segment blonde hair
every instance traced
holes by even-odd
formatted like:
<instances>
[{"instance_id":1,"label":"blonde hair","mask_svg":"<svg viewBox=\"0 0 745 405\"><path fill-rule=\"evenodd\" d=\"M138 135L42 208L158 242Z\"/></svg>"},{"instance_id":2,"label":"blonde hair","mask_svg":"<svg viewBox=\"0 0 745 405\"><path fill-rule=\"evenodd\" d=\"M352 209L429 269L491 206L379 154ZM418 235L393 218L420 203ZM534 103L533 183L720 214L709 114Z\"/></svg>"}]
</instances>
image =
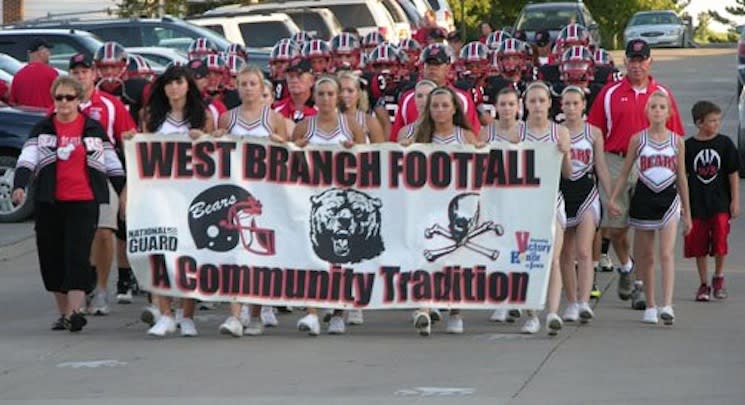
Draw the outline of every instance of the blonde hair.
<instances>
[{"instance_id":1,"label":"blonde hair","mask_svg":"<svg viewBox=\"0 0 745 405\"><path fill-rule=\"evenodd\" d=\"M540 89L545 91L548 98L551 99L551 92L550 87L543 81L538 80L531 82L527 87L523 95L527 98L527 94L531 91L535 89Z\"/></svg>"},{"instance_id":2,"label":"blonde hair","mask_svg":"<svg viewBox=\"0 0 745 405\"><path fill-rule=\"evenodd\" d=\"M561 93L562 98L567 94L572 93L580 95L581 99L584 101L586 100L586 96L584 90L583 90L579 87L574 85L570 85L565 88L564 89Z\"/></svg>"},{"instance_id":3,"label":"blonde hair","mask_svg":"<svg viewBox=\"0 0 745 405\"><path fill-rule=\"evenodd\" d=\"M52 84L50 93L53 98L58 88L63 86L72 88L77 98L80 98L83 92L82 86L80 82L70 76L59 76Z\"/></svg>"},{"instance_id":4,"label":"blonde hair","mask_svg":"<svg viewBox=\"0 0 745 405\"><path fill-rule=\"evenodd\" d=\"M669 94L662 90L658 89L651 93L651 94L648 98L647 102L645 106L645 111L649 108L652 99L655 98L661 98L665 99L667 103L668 109L670 109L671 104Z\"/></svg>"},{"instance_id":5,"label":"blonde hair","mask_svg":"<svg viewBox=\"0 0 745 405\"><path fill-rule=\"evenodd\" d=\"M236 77L237 81L240 81L239 77L243 75L251 74L256 75L259 80L260 84L262 88L266 85L266 80L264 76L263 71L258 67L254 65L246 65L237 73Z\"/></svg>"},{"instance_id":6,"label":"blonde hair","mask_svg":"<svg viewBox=\"0 0 745 405\"><path fill-rule=\"evenodd\" d=\"M356 108L361 111L368 112L370 108L369 105L368 95L366 91L362 89L360 78L356 73L349 71L341 71L337 76L339 83L343 80L352 80L358 93L358 98Z\"/></svg>"}]
</instances>

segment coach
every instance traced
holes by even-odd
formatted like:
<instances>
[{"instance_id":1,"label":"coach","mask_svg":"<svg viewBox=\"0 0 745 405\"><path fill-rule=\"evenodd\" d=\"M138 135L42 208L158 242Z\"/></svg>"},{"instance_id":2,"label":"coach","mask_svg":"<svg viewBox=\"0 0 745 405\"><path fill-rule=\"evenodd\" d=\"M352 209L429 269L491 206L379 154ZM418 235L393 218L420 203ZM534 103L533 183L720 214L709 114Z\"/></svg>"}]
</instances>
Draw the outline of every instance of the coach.
<instances>
[{"instance_id":1,"label":"coach","mask_svg":"<svg viewBox=\"0 0 745 405\"><path fill-rule=\"evenodd\" d=\"M588 122L601 129L605 139L605 154L611 176L616 181L627 153L635 153L627 150L631 136L650 126L645 113L648 97L659 89L671 97L671 114L666 127L679 135L683 135L683 126L675 99L669 89L656 82L650 73L653 61L649 45L641 39L628 42L625 52L626 76L620 81L607 84L600 92L596 98L588 116ZM618 289L619 296L623 301L632 298L632 308L640 310L646 309L646 304L642 291L641 275L637 274L632 290L631 274L634 266L629 252L628 231L628 210L632 191L638 176L638 168L635 167L626 182L626 187L617 200L622 213L619 217L604 216L602 223L603 235L611 240L614 249L620 261ZM603 195L603 201L607 202L607 196Z\"/></svg>"},{"instance_id":2,"label":"coach","mask_svg":"<svg viewBox=\"0 0 745 405\"><path fill-rule=\"evenodd\" d=\"M9 97L9 104L16 105L37 107L47 109L54 107L54 105L50 91L53 82L58 76L58 72L48 64L51 56L50 50L53 46L41 38L34 38L27 49L28 55L28 64L19 70L14 76L11 85Z\"/></svg>"}]
</instances>

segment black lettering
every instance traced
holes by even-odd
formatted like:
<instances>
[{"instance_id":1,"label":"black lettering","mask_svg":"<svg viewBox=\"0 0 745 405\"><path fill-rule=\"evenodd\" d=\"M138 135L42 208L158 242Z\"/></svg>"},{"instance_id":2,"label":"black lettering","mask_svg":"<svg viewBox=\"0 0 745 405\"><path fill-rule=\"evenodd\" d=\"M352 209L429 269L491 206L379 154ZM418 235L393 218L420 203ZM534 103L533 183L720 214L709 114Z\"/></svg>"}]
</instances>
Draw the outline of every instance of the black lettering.
<instances>
[{"instance_id":1,"label":"black lettering","mask_svg":"<svg viewBox=\"0 0 745 405\"><path fill-rule=\"evenodd\" d=\"M165 255L158 254L156 255L150 255L150 260L151 276L153 287L158 288L166 289L170 289L171 287L170 279L168 273L166 264Z\"/></svg>"},{"instance_id":2,"label":"black lettering","mask_svg":"<svg viewBox=\"0 0 745 405\"><path fill-rule=\"evenodd\" d=\"M146 178L167 178L171 176L174 159L174 142L143 142L137 144L137 154L140 170L141 177Z\"/></svg>"},{"instance_id":3,"label":"black lettering","mask_svg":"<svg viewBox=\"0 0 745 405\"><path fill-rule=\"evenodd\" d=\"M177 151L176 164L176 173L177 177L193 177L192 162L192 148L193 146L191 142L180 142L176 144Z\"/></svg>"},{"instance_id":4,"label":"black lettering","mask_svg":"<svg viewBox=\"0 0 745 405\"><path fill-rule=\"evenodd\" d=\"M200 267L199 272L199 279L200 289L202 293L209 294L214 294L219 288L219 272L216 266L209 264L205 264Z\"/></svg>"},{"instance_id":5,"label":"black lettering","mask_svg":"<svg viewBox=\"0 0 745 405\"><path fill-rule=\"evenodd\" d=\"M271 146L269 152L269 165L270 169L269 176L269 181L280 182L286 182L288 177L287 168L287 164L289 157L289 151L283 147Z\"/></svg>"},{"instance_id":6,"label":"black lettering","mask_svg":"<svg viewBox=\"0 0 745 405\"><path fill-rule=\"evenodd\" d=\"M210 142L199 142L194 145L194 169L196 176L205 178L214 176L215 171L215 163L211 155L215 150L215 145Z\"/></svg>"},{"instance_id":7,"label":"black lettering","mask_svg":"<svg viewBox=\"0 0 745 405\"><path fill-rule=\"evenodd\" d=\"M418 270L414 272L412 279L413 279L412 295L414 300L428 300L432 298L432 291L430 273L426 271L422 270Z\"/></svg>"},{"instance_id":8,"label":"black lettering","mask_svg":"<svg viewBox=\"0 0 745 405\"><path fill-rule=\"evenodd\" d=\"M258 144L246 143L244 147L244 178L249 179L264 179L266 175L266 150L263 145Z\"/></svg>"},{"instance_id":9,"label":"black lettering","mask_svg":"<svg viewBox=\"0 0 745 405\"><path fill-rule=\"evenodd\" d=\"M346 169L352 168L356 168L357 162L356 156L354 154L343 151L342 152L338 152L336 156L335 175L338 185L345 187L349 187L354 186L357 180L355 171Z\"/></svg>"}]
</instances>

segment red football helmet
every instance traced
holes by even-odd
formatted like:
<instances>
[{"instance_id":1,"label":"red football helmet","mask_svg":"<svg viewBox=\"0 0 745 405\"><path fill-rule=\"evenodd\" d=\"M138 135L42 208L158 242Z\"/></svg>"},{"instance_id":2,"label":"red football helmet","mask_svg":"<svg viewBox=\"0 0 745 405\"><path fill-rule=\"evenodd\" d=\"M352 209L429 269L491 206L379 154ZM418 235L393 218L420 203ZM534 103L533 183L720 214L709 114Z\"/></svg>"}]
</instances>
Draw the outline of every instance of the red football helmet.
<instances>
[{"instance_id":1,"label":"red football helmet","mask_svg":"<svg viewBox=\"0 0 745 405\"><path fill-rule=\"evenodd\" d=\"M204 37L200 37L193 40L190 44L187 51L187 56L189 60L202 59L207 56L218 53L218 49L211 41Z\"/></svg>"},{"instance_id":2,"label":"red football helmet","mask_svg":"<svg viewBox=\"0 0 745 405\"><path fill-rule=\"evenodd\" d=\"M103 44L93 55L93 61L96 68L99 79L97 86L108 92L114 92L123 82L124 77L127 71L128 61L128 53L122 45L116 42L110 41Z\"/></svg>"},{"instance_id":3,"label":"red football helmet","mask_svg":"<svg viewBox=\"0 0 745 405\"><path fill-rule=\"evenodd\" d=\"M416 70L416 64L419 59L420 55L422 51L422 47L420 43L414 39L410 38L404 38L399 43L399 47L407 56L407 68L410 70Z\"/></svg>"},{"instance_id":4,"label":"red football helmet","mask_svg":"<svg viewBox=\"0 0 745 405\"><path fill-rule=\"evenodd\" d=\"M274 255L276 252L274 230L266 228L261 228L257 226L256 220L262 213L262 204L250 194L245 200L234 203L229 209L227 213L227 218L219 222L220 227L227 230L234 230L238 231L243 247L250 252L259 255Z\"/></svg>"},{"instance_id":5,"label":"red football helmet","mask_svg":"<svg viewBox=\"0 0 745 405\"><path fill-rule=\"evenodd\" d=\"M331 53L331 48L327 42L319 39L313 39L313 40L306 42L301 49L301 57L310 61L314 73L325 73L329 68Z\"/></svg>"},{"instance_id":6,"label":"red football helmet","mask_svg":"<svg viewBox=\"0 0 745 405\"><path fill-rule=\"evenodd\" d=\"M376 31L372 31L367 34L362 38L361 43L362 50L366 53L370 52L376 47L381 44L386 42L385 38L380 32Z\"/></svg>"},{"instance_id":7,"label":"red football helmet","mask_svg":"<svg viewBox=\"0 0 745 405\"><path fill-rule=\"evenodd\" d=\"M208 77L207 92L214 94L222 90L227 79L229 79L229 73L222 58L216 54L206 56L203 60L204 64L207 66L209 73Z\"/></svg>"},{"instance_id":8,"label":"red football helmet","mask_svg":"<svg viewBox=\"0 0 745 405\"><path fill-rule=\"evenodd\" d=\"M295 43L289 39L282 39L275 44L270 53L269 58L269 62L270 73L273 79L282 79L288 66L293 59L299 56L299 52Z\"/></svg>"},{"instance_id":9,"label":"red football helmet","mask_svg":"<svg viewBox=\"0 0 745 405\"><path fill-rule=\"evenodd\" d=\"M374 73L381 74L396 74L398 69L400 60L399 57L399 52L395 46L387 43L382 43L375 47L369 54L367 60L366 69Z\"/></svg>"},{"instance_id":10,"label":"red football helmet","mask_svg":"<svg viewBox=\"0 0 745 405\"><path fill-rule=\"evenodd\" d=\"M593 58L596 66L607 66L614 67L614 62L612 57L610 53L608 53L605 49L601 48L597 48L593 54Z\"/></svg>"},{"instance_id":11,"label":"red football helmet","mask_svg":"<svg viewBox=\"0 0 745 405\"><path fill-rule=\"evenodd\" d=\"M558 35L556 42L560 48L560 53L572 46L578 46L587 47L590 41L590 37L586 28L580 24L572 23L563 28Z\"/></svg>"},{"instance_id":12,"label":"red football helmet","mask_svg":"<svg viewBox=\"0 0 745 405\"><path fill-rule=\"evenodd\" d=\"M502 42L497 52L497 60L500 72L505 75L512 76L524 70L526 57L525 52L525 48L522 41L521 41L510 38Z\"/></svg>"},{"instance_id":13,"label":"red football helmet","mask_svg":"<svg viewBox=\"0 0 745 405\"><path fill-rule=\"evenodd\" d=\"M502 30L498 31L495 31L488 35L486 39L486 45L490 50L494 51L498 50L502 42L508 39L513 37L509 32Z\"/></svg>"},{"instance_id":14,"label":"red football helmet","mask_svg":"<svg viewBox=\"0 0 745 405\"><path fill-rule=\"evenodd\" d=\"M350 33L341 33L332 37L330 43L331 53L334 59L333 63L335 67L346 67L355 69L359 68L361 61L361 48L359 39L354 35Z\"/></svg>"},{"instance_id":15,"label":"red football helmet","mask_svg":"<svg viewBox=\"0 0 745 405\"><path fill-rule=\"evenodd\" d=\"M563 53L559 67L561 76L561 80L569 84L592 81L594 78L594 72L595 64L593 56L587 48L579 46L572 46Z\"/></svg>"},{"instance_id":16,"label":"red football helmet","mask_svg":"<svg viewBox=\"0 0 745 405\"><path fill-rule=\"evenodd\" d=\"M290 40L297 44L297 45L300 49L305 43L310 41L314 39L314 37L309 33L305 31L300 31L290 36Z\"/></svg>"},{"instance_id":17,"label":"red football helmet","mask_svg":"<svg viewBox=\"0 0 745 405\"><path fill-rule=\"evenodd\" d=\"M235 43L233 43L229 45L225 51L226 55L226 57L230 55L236 55L245 60L249 57L245 49L242 45Z\"/></svg>"},{"instance_id":18,"label":"red football helmet","mask_svg":"<svg viewBox=\"0 0 745 405\"><path fill-rule=\"evenodd\" d=\"M480 77L487 73L489 58L489 50L486 45L478 41L474 41L467 44L461 49L458 62L459 68L464 76L475 76Z\"/></svg>"},{"instance_id":19,"label":"red football helmet","mask_svg":"<svg viewBox=\"0 0 745 405\"><path fill-rule=\"evenodd\" d=\"M139 55L133 54L128 56L127 75L128 78L143 78L150 81L155 77L155 73L146 59Z\"/></svg>"}]
</instances>

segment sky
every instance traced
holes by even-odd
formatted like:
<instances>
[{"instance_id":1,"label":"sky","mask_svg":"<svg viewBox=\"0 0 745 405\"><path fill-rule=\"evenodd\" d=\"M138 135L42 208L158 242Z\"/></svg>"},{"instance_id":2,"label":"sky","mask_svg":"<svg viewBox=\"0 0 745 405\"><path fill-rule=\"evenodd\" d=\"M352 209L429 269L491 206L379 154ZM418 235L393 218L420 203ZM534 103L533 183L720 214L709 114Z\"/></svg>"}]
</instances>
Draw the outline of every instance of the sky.
<instances>
[{"instance_id":1,"label":"sky","mask_svg":"<svg viewBox=\"0 0 745 405\"><path fill-rule=\"evenodd\" d=\"M700 12L714 9L722 15L733 20L738 24L745 24L745 16L741 16L735 17L727 14L724 7L731 6L736 6L736 0L692 0L688 7L685 10L694 18L694 28L697 24L697 16ZM727 27L713 21L709 27L714 31L723 32L727 32Z\"/></svg>"}]
</instances>

